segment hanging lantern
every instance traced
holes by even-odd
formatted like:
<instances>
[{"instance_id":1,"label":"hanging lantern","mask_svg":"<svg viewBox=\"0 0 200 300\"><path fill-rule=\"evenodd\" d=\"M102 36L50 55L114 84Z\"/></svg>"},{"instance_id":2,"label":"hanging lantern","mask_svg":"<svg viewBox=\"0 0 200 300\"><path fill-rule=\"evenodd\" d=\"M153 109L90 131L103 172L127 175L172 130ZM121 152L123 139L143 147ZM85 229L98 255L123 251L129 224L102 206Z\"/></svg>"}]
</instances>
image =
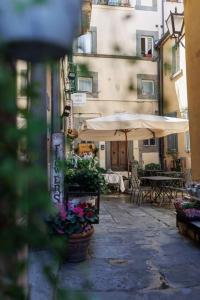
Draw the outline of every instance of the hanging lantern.
<instances>
[{"instance_id":1,"label":"hanging lantern","mask_svg":"<svg viewBox=\"0 0 200 300\"><path fill-rule=\"evenodd\" d=\"M20 59L34 62L38 62L49 59L57 59L62 57L71 50L74 37L80 31L81 17L81 8L82 0L43 0L39 1L31 0L0 0L0 46L5 47L6 54L15 59Z\"/></svg>"}]
</instances>

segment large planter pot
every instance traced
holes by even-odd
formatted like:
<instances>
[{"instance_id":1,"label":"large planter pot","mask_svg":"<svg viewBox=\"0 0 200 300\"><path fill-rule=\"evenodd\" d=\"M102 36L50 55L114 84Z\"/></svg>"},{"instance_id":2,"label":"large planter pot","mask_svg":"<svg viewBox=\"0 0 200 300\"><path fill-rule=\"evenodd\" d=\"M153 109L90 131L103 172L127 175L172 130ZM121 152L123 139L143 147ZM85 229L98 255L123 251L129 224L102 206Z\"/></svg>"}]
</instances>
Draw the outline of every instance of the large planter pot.
<instances>
[{"instance_id":1,"label":"large planter pot","mask_svg":"<svg viewBox=\"0 0 200 300\"><path fill-rule=\"evenodd\" d=\"M85 235L79 234L73 234L69 237L68 242L67 249L66 260L70 262L79 262L83 261L87 259L89 245L91 237L92 236L94 232L94 228L92 227L90 231L88 231Z\"/></svg>"},{"instance_id":2,"label":"large planter pot","mask_svg":"<svg viewBox=\"0 0 200 300\"><path fill-rule=\"evenodd\" d=\"M36 62L42 61L43 59L59 58L65 55L71 48L74 37L80 29L81 19L81 0L44 0L37 3L32 0L21 1L5 0L0 0L0 41L1 45L6 46L6 50L7 54L16 59L21 59Z\"/></svg>"}]
</instances>

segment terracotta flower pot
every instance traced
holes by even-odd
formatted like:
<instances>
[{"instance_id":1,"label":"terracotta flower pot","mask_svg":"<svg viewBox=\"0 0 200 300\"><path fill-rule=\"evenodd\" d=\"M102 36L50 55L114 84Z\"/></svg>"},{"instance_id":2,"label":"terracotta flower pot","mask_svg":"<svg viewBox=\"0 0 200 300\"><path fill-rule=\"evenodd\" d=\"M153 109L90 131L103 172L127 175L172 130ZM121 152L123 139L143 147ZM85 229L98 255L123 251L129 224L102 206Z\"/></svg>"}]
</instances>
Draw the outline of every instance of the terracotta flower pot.
<instances>
[{"instance_id":1,"label":"terracotta flower pot","mask_svg":"<svg viewBox=\"0 0 200 300\"><path fill-rule=\"evenodd\" d=\"M81 20L81 0L44 0L40 3L36 3L32 0L21 1L5 0L0 0L0 45L6 46L6 50L9 55L16 59L21 59L35 62L45 60L43 59L59 58L65 55L67 51L71 50L73 40L80 28Z\"/></svg>"},{"instance_id":2,"label":"terracotta flower pot","mask_svg":"<svg viewBox=\"0 0 200 300\"><path fill-rule=\"evenodd\" d=\"M87 259L88 250L91 237L92 236L94 232L94 228L92 227L90 231L83 235L84 234L72 234L68 240L67 251L66 260L70 262L79 262L83 261Z\"/></svg>"}]
</instances>

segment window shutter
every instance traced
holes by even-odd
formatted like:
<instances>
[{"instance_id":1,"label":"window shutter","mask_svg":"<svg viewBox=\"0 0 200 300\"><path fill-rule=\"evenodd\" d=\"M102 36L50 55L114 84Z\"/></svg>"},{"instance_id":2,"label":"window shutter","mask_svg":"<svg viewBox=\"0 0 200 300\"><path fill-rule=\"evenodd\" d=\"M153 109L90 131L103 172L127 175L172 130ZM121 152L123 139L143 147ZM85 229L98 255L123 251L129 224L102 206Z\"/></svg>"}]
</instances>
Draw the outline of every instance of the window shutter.
<instances>
[{"instance_id":1,"label":"window shutter","mask_svg":"<svg viewBox=\"0 0 200 300\"><path fill-rule=\"evenodd\" d=\"M152 37L147 37L147 54L152 54L153 50L153 46L152 43L153 45L153 41Z\"/></svg>"},{"instance_id":2,"label":"window shutter","mask_svg":"<svg viewBox=\"0 0 200 300\"><path fill-rule=\"evenodd\" d=\"M185 132L184 140L185 146L185 150L186 152L190 152L190 137L189 132Z\"/></svg>"},{"instance_id":3,"label":"window shutter","mask_svg":"<svg viewBox=\"0 0 200 300\"><path fill-rule=\"evenodd\" d=\"M175 47L172 47L172 73L173 75L176 71L175 70L175 63L176 65L175 58Z\"/></svg>"},{"instance_id":4,"label":"window shutter","mask_svg":"<svg viewBox=\"0 0 200 300\"><path fill-rule=\"evenodd\" d=\"M145 55L146 51L145 46L145 38L143 37L141 37L141 54L144 55Z\"/></svg>"},{"instance_id":5,"label":"window shutter","mask_svg":"<svg viewBox=\"0 0 200 300\"><path fill-rule=\"evenodd\" d=\"M73 45L73 52L76 53L78 52L78 38L74 40Z\"/></svg>"},{"instance_id":6,"label":"window shutter","mask_svg":"<svg viewBox=\"0 0 200 300\"><path fill-rule=\"evenodd\" d=\"M172 135L168 135L167 138L167 146L168 152L178 152L178 135L176 134L170 134ZM167 116L172 117L177 117L177 113L175 112L166 114Z\"/></svg>"},{"instance_id":7,"label":"window shutter","mask_svg":"<svg viewBox=\"0 0 200 300\"><path fill-rule=\"evenodd\" d=\"M180 49L178 45L176 51L177 52L176 59L177 57L176 67L176 71L179 71L180 69Z\"/></svg>"},{"instance_id":8,"label":"window shutter","mask_svg":"<svg viewBox=\"0 0 200 300\"><path fill-rule=\"evenodd\" d=\"M91 53L97 53L97 28L95 27L91 27L91 35L92 33L91 40L91 44L92 42L91 49Z\"/></svg>"}]
</instances>

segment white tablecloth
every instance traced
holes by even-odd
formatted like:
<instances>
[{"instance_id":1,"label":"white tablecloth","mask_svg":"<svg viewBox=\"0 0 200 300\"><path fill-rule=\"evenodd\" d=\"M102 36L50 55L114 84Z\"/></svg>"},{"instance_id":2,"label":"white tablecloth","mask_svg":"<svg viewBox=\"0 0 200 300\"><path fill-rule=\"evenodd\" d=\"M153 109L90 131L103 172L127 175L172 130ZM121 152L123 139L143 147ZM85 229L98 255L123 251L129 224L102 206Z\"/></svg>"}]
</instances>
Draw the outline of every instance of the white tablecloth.
<instances>
[{"instance_id":1,"label":"white tablecloth","mask_svg":"<svg viewBox=\"0 0 200 300\"><path fill-rule=\"evenodd\" d=\"M121 192L124 192L125 190L124 182L123 179L122 175L113 173L106 173L108 174L103 174L103 175L105 179L106 183L114 184L118 184Z\"/></svg>"}]
</instances>

